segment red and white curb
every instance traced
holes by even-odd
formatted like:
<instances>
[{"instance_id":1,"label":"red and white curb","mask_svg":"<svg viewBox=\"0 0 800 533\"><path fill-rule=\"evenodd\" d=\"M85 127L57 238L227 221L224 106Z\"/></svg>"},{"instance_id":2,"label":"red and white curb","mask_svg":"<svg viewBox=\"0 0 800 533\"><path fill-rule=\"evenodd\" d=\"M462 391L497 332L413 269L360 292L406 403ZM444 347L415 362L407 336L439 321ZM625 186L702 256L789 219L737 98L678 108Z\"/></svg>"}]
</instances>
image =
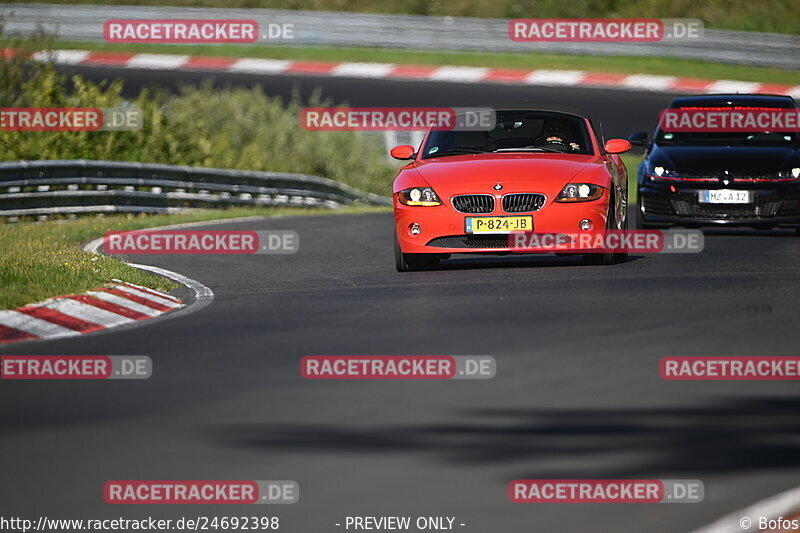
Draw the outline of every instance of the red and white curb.
<instances>
[{"instance_id":1,"label":"red and white curb","mask_svg":"<svg viewBox=\"0 0 800 533\"><path fill-rule=\"evenodd\" d=\"M188 305L178 298L162 292L118 280L82 294L60 296L13 310L0 311L0 345L23 341L69 337L119 326L131 326L141 324L143 320L154 318L169 319L198 311L211 303L215 297L213 291L198 281L169 270L149 265L126 263L130 266L167 278L188 288L194 292L194 300ZM241 217L232 219L178 224L152 229L185 228L203 225L212 225L253 219L262 217ZM83 251L99 255L103 241L102 237L84 244Z\"/></svg>"},{"instance_id":2,"label":"red and white curb","mask_svg":"<svg viewBox=\"0 0 800 533\"><path fill-rule=\"evenodd\" d=\"M171 295L130 283L114 280L114 282L81 294L59 296L12 310L0 311L0 344L16 342L26 340L60 338L83 334L152 318L185 307L183 301Z\"/></svg>"},{"instance_id":3,"label":"red and white curb","mask_svg":"<svg viewBox=\"0 0 800 533\"><path fill-rule=\"evenodd\" d=\"M116 53L75 50L38 51L32 55L38 61L52 61L61 65L109 66L134 69L205 71L276 75L274 74L329 76L335 77L469 83L495 83L534 86L557 86L598 87L630 90L690 93L743 93L786 94L800 99L800 85L788 85L730 80L713 80L656 75L605 73L574 70L549 70L499 69L482 67L450 66L402 65L380 63L296 61L252 58L210 57L185 55ZM5 56L13 52L4 49Z\"/></svg>"}]
</instances>

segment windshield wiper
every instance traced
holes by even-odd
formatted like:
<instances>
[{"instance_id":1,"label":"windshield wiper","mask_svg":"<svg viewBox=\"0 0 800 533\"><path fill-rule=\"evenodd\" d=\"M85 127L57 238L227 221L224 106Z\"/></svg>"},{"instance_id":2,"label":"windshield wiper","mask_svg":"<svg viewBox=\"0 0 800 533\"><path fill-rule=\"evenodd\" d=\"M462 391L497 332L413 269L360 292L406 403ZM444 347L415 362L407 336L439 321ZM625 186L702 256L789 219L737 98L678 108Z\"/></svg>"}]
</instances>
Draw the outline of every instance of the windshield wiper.
<instances>
[{"instance_id":1,"label":"windshield wiper","mask_svg":"<svg viewBox=\"0 0 800 533\"><path fill-rule=\"evenodd\" d=\"M428 154L425 159L437 157L453 155L474 154L491 153L490 151L484 150L465 149L459 148L458 148L440 152L436 152L432 154Z\"/></svg>"},{"instance_id":2,"label":"windshield wiper","mask_svg":"<svg viewBox=\"0 0 800 533\"><path fill-rule=\"evenodd\" d=\"M557 153L571 153L570 149L564 150L547 147L539 147L527 146L529 147L505 148L497 149L496 152L524 152L539 151Z\"/></svg>"}]
</instances>

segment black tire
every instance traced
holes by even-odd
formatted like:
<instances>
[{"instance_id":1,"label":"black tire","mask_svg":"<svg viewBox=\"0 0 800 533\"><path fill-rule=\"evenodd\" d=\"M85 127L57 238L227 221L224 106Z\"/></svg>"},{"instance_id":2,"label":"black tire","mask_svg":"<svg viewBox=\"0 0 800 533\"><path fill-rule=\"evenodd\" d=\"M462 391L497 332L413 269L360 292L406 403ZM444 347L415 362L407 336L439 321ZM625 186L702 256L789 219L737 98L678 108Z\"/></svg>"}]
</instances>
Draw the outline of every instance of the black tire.
<instances>
[{"instance_id":1,"label":"black tire","mask_svg":"<svg viewBox=\"0 0 800 533\"><path fill-rule=\"evenodd\" d=\"M642 205L640 202L636 202L636 227L640 229L656 229L653 226L644 221L644 217L642 217Z\"/></svg>"},{"instance_id":2,"label":"black tire","mask_svg":"<svg viewBox=\"0 0 800 533\"><path fill-rule=\"evenodd\" d=\"M636 215L637 227L638 229L649 230L658 229L663 226L648 223L644 221L641 209L641 204L638 200L636 207Z\"/></svg>"},{"instance_id":3,"label":"black tire","mask_svg":"<svg viewBox=\"0 0 800 533\"><path fill-rule=\"evenodd\" d=\"M800 236L800 227L796 228L795 229L796 235Z\"/></svg>"},{"instance_id":4,"label":"black tire","mask_svg":"<svg viewBox=\"0 0 800 533\"><path fill-rule=\"evenodd\" d=\"M614 263L621 263L625 261L628 257L629 253L626 251L624 252L620 252L614 253ZM627 214L626 214L624 223L622 229L625 230L629 230L629 222Z\"/></svg>"},{"instance_id":5,"label":"black tire","mask_svg":"<svg viewBox=\"0 0 800 533\"><path fill-rule=\"evenodd\" d=\"M400 247L398 238L395 234L394 247L395 267L398 272L404 272L430 269L438 265L440 258L440 254L413 254L403 253Z\"/></svg>"},{"instance_id":6,"label":"black tire","mask_svg":"<svg viewBox=\"0 0 800 533\"><path fill-rule=\"evenodd\" d=\"M613 265L615 262L614 253L606 252L600 253L591 253L583 254L583 263L586 265Z\"/></svg>"},{"instance_id":7,"label":"black tire","mask_svg":"<svg viewBox=\"0 0 800 533\"><path fill-rule=\"evenodd\" d=\"M589 265L612 265L625 260L628 256L628 252L601 252L599 253L591 253L583 254L583 263ZM613 197L609 203L609 211L607 219L607 230L617 229L616 218L615 199ZM627 230L627 216L623 228Z\"/></svg>"}]
</instances>

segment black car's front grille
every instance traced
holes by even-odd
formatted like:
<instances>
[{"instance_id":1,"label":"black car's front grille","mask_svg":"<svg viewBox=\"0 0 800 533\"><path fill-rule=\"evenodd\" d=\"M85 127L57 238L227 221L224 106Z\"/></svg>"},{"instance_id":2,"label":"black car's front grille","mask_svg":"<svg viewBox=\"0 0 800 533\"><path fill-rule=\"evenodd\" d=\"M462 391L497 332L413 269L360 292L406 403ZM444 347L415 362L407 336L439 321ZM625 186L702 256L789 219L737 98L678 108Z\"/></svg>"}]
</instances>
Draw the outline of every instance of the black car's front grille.
<instances>
[{"instance_id":1,"label":"black car's front grille","mask_svg":"<svg viewBox=\"0 0 800 533\"><path fill-rule=\"evenodd\" d=\"M644 206L646 214L656 216L671 216L675 214L668 198L661 195L642 195L642 202Z\"/></svg>"},{"instance_id":2,"label":"black car's front grille","mask_svg":"<svg viewBox=\"0 0 800 533\"><path fill-rule=\"evenodd\" d=\"M768 200L756 198L755 203L745 204L720 204L700 203L695 196L683 195L672 199L670 202L677 215L698 218L727 219L773 217L777 215L781 207L781 202L777 200Z\"/></svg>"},{"instance_id":3,"label":"black car's front grille","mask_svg":"<svg viewBox=\"0 0 800 533\"><path fill-rule=\"evenodd\" d=\"M509 248L510 235L462 235L458 236L448 236L435 238L428 242L427 246L443 248Z\"/></svg>"},{"instance_id":4,"label":"black car's front grille","mask_svg":"<svg viewBox=\"0 0 800 533\"><path fill-rule=\"evenodd\" d=\"M537 193L512 193L504 196L502 200L502 205L505 212L513 213L530 212L539 210L544 206L545 200L545 196Z\"/></svg>"},{"instance_id":5,"label":"black car's front grille","mask_svg":"<svg viewBox=\"0 0 800 533\"><path fill-rule=\"evenodd\" d=\"M494 198L492 195L482 194L472 194L468 195L462 195L453 197L452 200L453 207L458 211L464 213L491 213L494 209Z\"/></svg>"},{"instance_id":6,"label":"black car's front grille","mask_svg":"<svg viewBox=\"0 0 800 533\"><path fill-rule=\"evenodd\" d=\"M800 199L796 198L791 198L783 201L779 214L781 216L800 216Z\"/></svg>"}]
</instances>

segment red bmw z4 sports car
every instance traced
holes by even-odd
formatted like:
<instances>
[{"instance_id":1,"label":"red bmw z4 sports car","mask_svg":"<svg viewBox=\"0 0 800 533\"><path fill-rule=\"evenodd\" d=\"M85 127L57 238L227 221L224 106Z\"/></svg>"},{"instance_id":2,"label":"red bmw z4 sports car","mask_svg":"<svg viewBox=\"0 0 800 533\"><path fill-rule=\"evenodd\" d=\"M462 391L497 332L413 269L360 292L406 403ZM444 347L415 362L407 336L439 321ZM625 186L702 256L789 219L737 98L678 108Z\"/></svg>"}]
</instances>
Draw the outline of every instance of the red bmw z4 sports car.
<instances>
[{"instance_id":1,"label":"red bmw z4 sports car","mask_svg":"<svg viewBox=\"0 0 800 533\"><path fill-rule=\"evenodd\" d=\"M602 145L589 117L560 111L518 109L497 111L494 129L481 131L428 130L417 152L411 145L396 146L391 152L393 158L412 161L399 171L393 185L393 201L395 217L395 258L397 271L427 269L456 253L500 254L519 251L511 247L510 235L519 232L559 234L605 233L605 229L623 229L627 227L627 171L618 154L631 149L627 140L613 139ZM586 263L611 264L625 259L625 253L583 253Z\"/></svg>"}]
</instances>

